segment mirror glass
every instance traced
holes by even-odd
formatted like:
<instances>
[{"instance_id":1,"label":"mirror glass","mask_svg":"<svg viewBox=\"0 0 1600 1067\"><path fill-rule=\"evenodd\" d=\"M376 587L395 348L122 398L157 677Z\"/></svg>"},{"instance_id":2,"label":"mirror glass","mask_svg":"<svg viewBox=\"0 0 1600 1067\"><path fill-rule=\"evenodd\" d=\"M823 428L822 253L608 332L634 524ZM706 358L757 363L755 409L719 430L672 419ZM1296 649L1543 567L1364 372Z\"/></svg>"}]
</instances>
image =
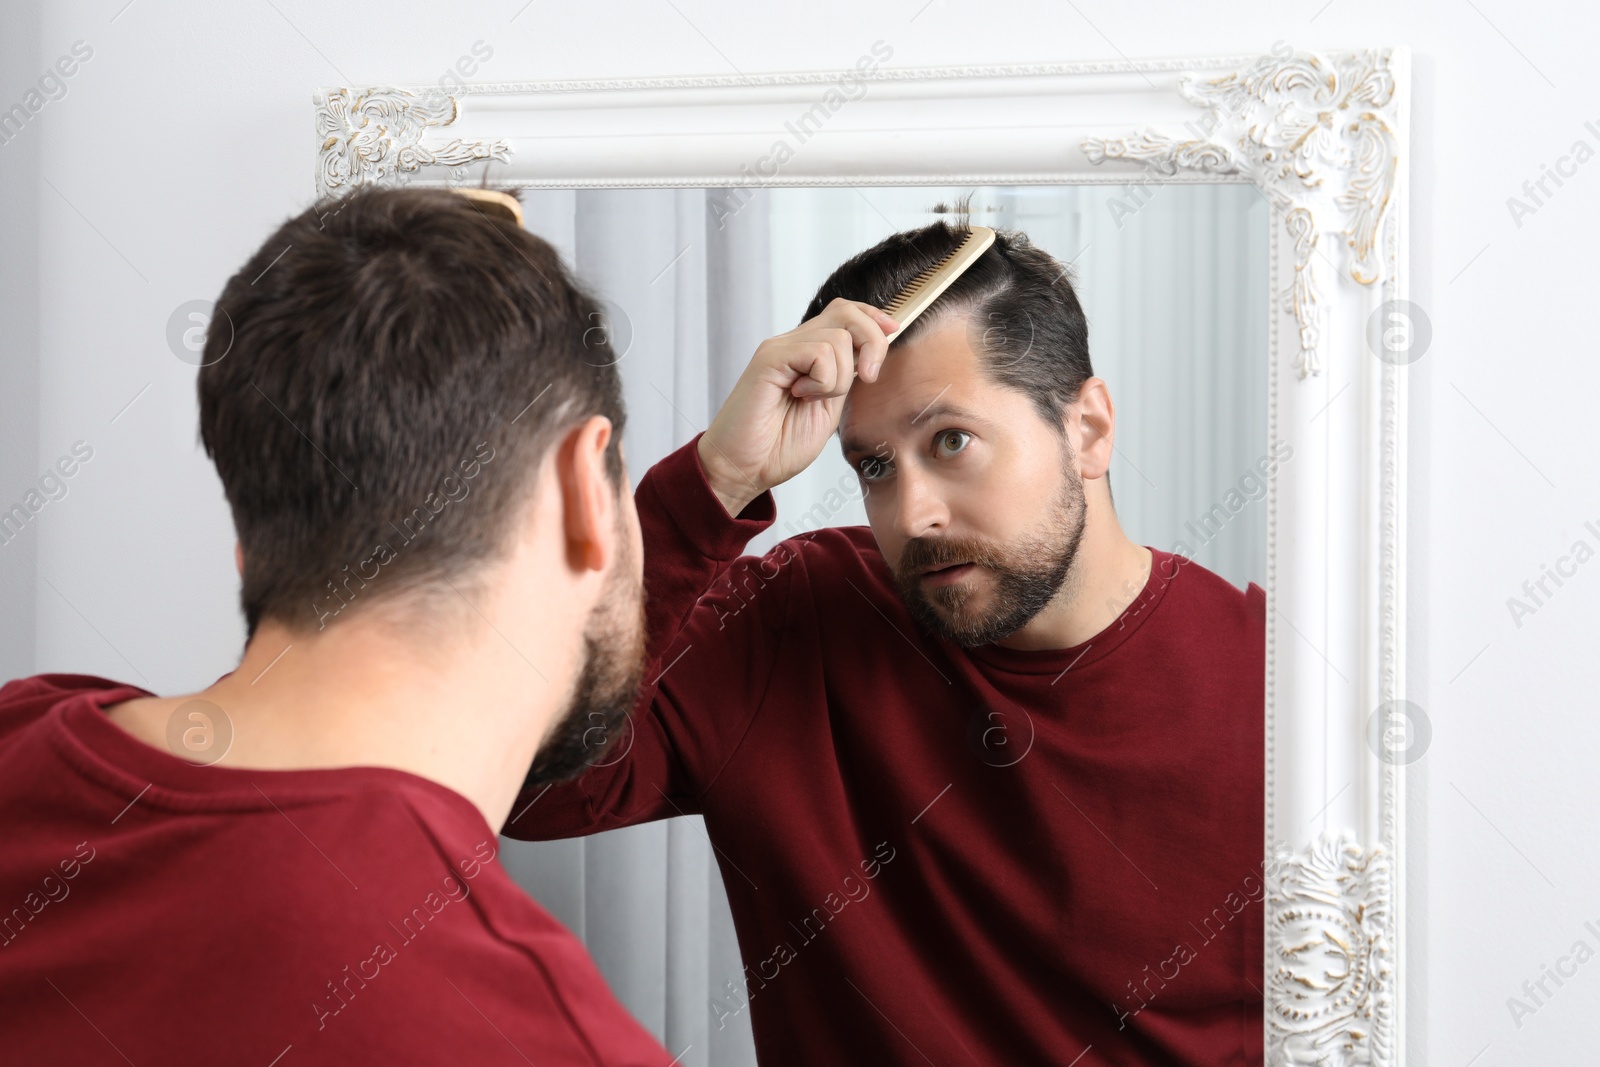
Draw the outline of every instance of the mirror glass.
<instances>
[{"instance_id":1,"label":"mirror glass","mask_svg":"<svg viewBox=\"0 0 1600 1067\"><path fill-rule=\"evenodd\" d=\"M892 233L929 224L967 195L973 223L1023 232L1067 267L1088 319L1090 357L1116 408L1110 482L1117 519L1132 542L1187 557L1240 588L1265 582L1269 209L1261 193L1250 184L1173 183L1158 185L523 190L526 227L553 243L606 307L605 323L625 384L628 419L624 440L633 483L652 464L706 427L763 338L795 328L818 285L842 262ZM753 1063L741 961L712 840L699 816L690 816L565 841L505 843L505 861L524 887L585 940L612 988L639 1020L666 1036L670 1050L699 1039L710 1063ZM823 526L868 525L862 489L834 439L806 472L774 490L778 520L745 550L758 555L786 537ZM1130 964L1128 988L1104 994L1123 1013L1161 1002L1144 972ZM1139 901L1146 919L1203 945L1207 918L1197 914L1158 916ZM1185 841L1173 849L1204 849L1204 842ZM1157 968L1171 958L1137 960Z\"/></svg>"}]
</instances>

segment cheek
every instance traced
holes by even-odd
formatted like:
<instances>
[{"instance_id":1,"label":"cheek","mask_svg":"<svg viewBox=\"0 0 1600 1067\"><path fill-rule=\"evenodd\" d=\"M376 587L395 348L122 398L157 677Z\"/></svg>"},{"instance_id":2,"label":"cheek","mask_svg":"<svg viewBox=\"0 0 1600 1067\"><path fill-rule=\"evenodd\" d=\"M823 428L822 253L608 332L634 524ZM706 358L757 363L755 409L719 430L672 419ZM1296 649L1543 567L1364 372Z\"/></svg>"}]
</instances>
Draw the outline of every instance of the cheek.
<instances>
[{"instance_id":1,"label":"cheek","mask_svg":"<svg viewBox=\"0 0 1600 1067\"><path fill-rule=\"evenodd\" d=\"M1002 475L991 465L972 464L948 476L943 485L944 500L950 512L952 525L967 530L978 531L1005 527L1011 514L1028 498L1030 486L1041 483L1015 479L1010 473Z\"/></svg>"},{"instance_id":2,"label":"cheek","mask_svg":"<svg viewBox=\"0 0 1600 1067\"><path fill-rule=\"evenodd\" d=\"M1047 501L1058 491L1066 472L1063 467L1064 457L1053 440L1042 440L1028 445L1008 447L985 457L985 462L973 466L971 490L975 499L981 497L986 504L1018 519L1036 510L1038 501Z\"/></svg>"},{"instance_id":3,"label":"cheek","mask_svg":"<svg viewBox=\"0 0 1600 1067\"><path fill-rule=\"evenodd\" d=\"M1000 551L1033 534L1048 517L1048 506L1060 475L1057 471L1039 470L1022 475L1010 474L1005 477L983 477L952 485L948 499L952 530L958 536L989 544Z\"/></svg>"},{"instance_id":4,"label":"cheek","mask_svg":"<svg viewBox=\"0 0 1600 1067\"><path fill-rule=\"evenodd\" d=\"M892 489L883 483L864 482L858 479L860 490L860 500L869 517L880 514L887 515L893 503L894 495Z\"/></svg>"}]
</instances>

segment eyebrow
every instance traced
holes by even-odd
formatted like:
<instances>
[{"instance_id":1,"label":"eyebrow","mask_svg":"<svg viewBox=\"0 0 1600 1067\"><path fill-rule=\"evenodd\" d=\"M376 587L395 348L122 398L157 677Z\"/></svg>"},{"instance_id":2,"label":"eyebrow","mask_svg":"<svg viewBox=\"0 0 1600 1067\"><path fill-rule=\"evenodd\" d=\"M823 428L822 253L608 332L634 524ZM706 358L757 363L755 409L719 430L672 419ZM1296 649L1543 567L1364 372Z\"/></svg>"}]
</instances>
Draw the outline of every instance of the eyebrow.
<instances>
[{"instance_id":1,"label":"eyebrow","mask_svg":"<svg viewBox=\"0 0 1600 1067\"><path fill-rule=\"evenodd\" d=\"M908 415L902 419L902 425L909 426L927 419L934 419L948 417L987 427L992 426L991 421L978 413L949 402L937 402L915 415ZM853 453L872 454L873 448L859 439L841 440L842 453L847 456Z\"/></svg>"}]
</instances>

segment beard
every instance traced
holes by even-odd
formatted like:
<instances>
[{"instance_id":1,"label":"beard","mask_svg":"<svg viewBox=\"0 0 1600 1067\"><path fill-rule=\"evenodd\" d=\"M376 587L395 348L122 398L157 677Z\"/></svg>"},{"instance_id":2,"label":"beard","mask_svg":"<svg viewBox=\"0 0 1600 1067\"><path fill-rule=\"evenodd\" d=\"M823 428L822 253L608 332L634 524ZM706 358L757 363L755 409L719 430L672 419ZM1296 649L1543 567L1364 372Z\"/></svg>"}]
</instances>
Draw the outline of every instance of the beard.
<instances>
[{"instance_id":1,"label":"beard","mask_svg":"<svg viewBox=\"0 0 1600 1067\"><path fill-rule=\"evenodd\" d=\"M597 765L625 732L645 668L645 619L642 582L635 577L631 543L624 530L618 529L621 552L600 602L590 616L583 634L584 660L568 699L537 752L524 784L524 789L575 778L590 766Z\"/></svg>"},{"instance_id":2,"label":"beard","mask_svg":"<svg viewBox=\"0 0 1600 1067\"><path fill-rule=\"evenodd\" d=\"M1086 503L1082 479L1074 467L1069 446L1063 441L1063 479L1054 497L1042 530L1007 546L970 538L913 538L904 545L894 576L898 593L915 620L932 633L968 648L989 644L1006 637L1027 624L1057 596L1071 573L1084 530ZM920 576L924 567L970 562L982 567L952 584L926 587ZM993 581L988 606L980 610L973 603L982 595L978 582L987 574Z\"/></svg>"}]
</instances>

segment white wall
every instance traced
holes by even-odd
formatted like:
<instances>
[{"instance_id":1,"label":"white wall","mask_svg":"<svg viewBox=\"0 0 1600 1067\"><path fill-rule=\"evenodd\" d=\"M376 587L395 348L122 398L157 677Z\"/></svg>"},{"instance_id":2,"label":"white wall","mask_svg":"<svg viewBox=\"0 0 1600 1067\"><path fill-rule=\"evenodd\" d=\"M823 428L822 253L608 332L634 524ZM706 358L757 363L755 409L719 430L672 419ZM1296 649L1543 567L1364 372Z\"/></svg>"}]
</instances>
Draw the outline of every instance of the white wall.
<instances>
[{"instance_id":1,"label":"white wall","mask_svg":"<svg viewBox=\"0 0 1600 1067\"><path fill-rule=\"evenodd\" d=\"M896 66L1262 52L1279 39L1301 48L1403 43L1416 49L1414 297L1433 320L1433 348L1412 368L1411 693L1435 725L1431 751L1411 769L1412 1063L1442 1066L1577 1062L1590 1057L1600 993L1600 963L1589 962L1518 1026L1505 1002L1580 939L1600 948L1584 921L1600 921L1596 692L1600 687L1600 564L1583 565L1535 614L1515 624L1505 602L1580 538L1599 543L1600 488L1590 430L1600 373L1590 321L1600 269L1591 252L1600 237L1600 162L1588 162L1518 227L1505 202L1580 139L1600 147L1600 98L1589 79L1600 16L1590 5L1346 0L1230 4L915 0L879 5L817 0L767 20L736 0L642 0L617 7L516 0L492 4L134 1L5 3L0 107L8 107L79 39L94 53L12 143L0 146L4 169L0 508L20 499L30 480L82 438L95 456L36 520L30 545L0 546L5 573L37 552L35 593L0 578L4 671L63 670L109 674L168 692L201 687L233 666L243 633L232 594L231 532L219 487L195 443L194 371L167 350L166 319L182 301L213 295L274 224L307 204L312 186L311 90L317 85L432 82L480 39L494 51L477 76L490 81L844 67L878 37L892 44Z\"/></svg>"}]
</instances>

